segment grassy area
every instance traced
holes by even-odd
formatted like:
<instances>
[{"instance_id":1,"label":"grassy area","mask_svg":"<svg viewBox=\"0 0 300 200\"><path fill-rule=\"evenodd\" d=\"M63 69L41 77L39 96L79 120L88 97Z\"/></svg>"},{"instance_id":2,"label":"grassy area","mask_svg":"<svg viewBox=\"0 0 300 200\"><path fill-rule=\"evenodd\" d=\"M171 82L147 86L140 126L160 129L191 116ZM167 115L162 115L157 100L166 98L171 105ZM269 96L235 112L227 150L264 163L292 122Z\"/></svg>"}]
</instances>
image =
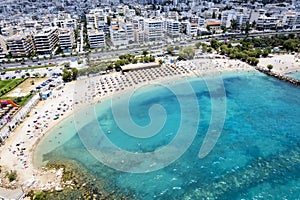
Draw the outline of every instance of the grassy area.
<instances>
[{"instance_id":1,"label":"grassy area","mask_svg":"<svg viewBox=\"0 0 300 200\"><path fill-rule=\"evenodd\" d=\"M21 78L17 79L3 80L0 80L0 97L4 95L15 88L16 87L24 81L27 79L25 78Z\"/></svg>"},{"instance_id":2,"label":"grassy area","mask_svg":"<svg viewBox=\"0 0 300 200\"><path fill-rule=\"evenodd\" d=\"M49 65L34 66L28 67L24 67L12 68L4 69L0 70L0 72L9 71L24 70L43 68L52 67L57 66L54 64L47 64Z\"/></svg>"},{"instance_id":3,"label":"grassy area","mask_svg":"<svg viewBox=\"0 0 300 200\"><path fill-rule=\"evenodd\" d=\"M29 101L34 95L34 93L31 93L25 96L19 97L11 97L7 96L3 97L0 97L0 100L5 100L9 99L12 100L12 101L20 106L22 106L26 104L28 100Z\"/></svg>"}]
</instances>

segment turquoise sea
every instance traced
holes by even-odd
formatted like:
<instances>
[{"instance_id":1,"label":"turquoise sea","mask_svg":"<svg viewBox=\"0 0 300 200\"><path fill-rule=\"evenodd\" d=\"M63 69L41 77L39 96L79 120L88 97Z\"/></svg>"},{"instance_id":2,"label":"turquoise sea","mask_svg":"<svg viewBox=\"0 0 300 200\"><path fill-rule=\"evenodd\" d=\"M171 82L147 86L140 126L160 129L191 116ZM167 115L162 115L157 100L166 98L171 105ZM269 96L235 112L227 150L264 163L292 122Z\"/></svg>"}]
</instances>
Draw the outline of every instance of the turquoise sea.
<instances>
[{"instance_id":1,"label":"turquoise sea","mask_svg":"<svg viewBox=\"0 0 300 200\"><path fill-rule=\"evenodd\" d=\"M107 190L119 192L123 194L133 195L138 199L255 199L300 199L300 88L256 72L222 73L223 82L226 95L226 112L224 125L220 136L211 152L203 158L198 158L199 151L213 118L223 114L212 115L213 104L222 104L224 100L221 96L222 86L219 82L213 87L208 87L203 78L191 78L162 85L147 86L138 90L132 95L128 106L126 101L121 99L123 95L117 98L114 105L118 108L129 108L131 120L142 128L154 122L164 122L160 130L153 136L146 138L142 138L144 132L135 133L138 137L128 135L114 118L117 114L118 120L122 119L122 114L112 112L110 99L97 104L93 108L96 117L91 117L91 121L81 126L75 125L80 118L87 118L88 112L82 111L74 117L65 120L50 132L39 144L35 153L35 164L40 165L48 161L63 160L74 160L78 162L85 168L98 180L102 180ZM177 145L185 146L191 139L191 143L179 158L155 171L151 171L152 167L162 163L171 156L167 153L159 156L160 160L151 163L141 161L129 160L131 164L126 167L127 171L134 171L141 168L149 173L134 173L118 171L103 164L88 152L91 151L105 151L109 164L113 163L121 166L128 163L125 156L120 162L113 149L103 142L105 137L113 144L120 149L137 154L149 153L157 151L167 146L176 139L176 134L183 134ZM88 141L90 145L86 148L82 138L85 133L87 138L96 138L97 134L101 140ZM150 117L148 112L152 105L160 105L164 110L159 109L152 112L154 118ZM183 88L186 83L190 84L193 90L188 91ZM214 97L215 102L211 98L212 93L221 95ZM177 89L175 93L170 90L174 85ZM165 114L166 118L159 118L160 114ZM183 125L183 132L177 133ZM194 121L199 118L195 127ZM184 107L186 113L181 113Z\"/></svg>"},{"instance_id":2,"label":"turquoise sea","mask_svg":"<svg viewBox=\"0 0 300 200\"><path fill-rule=\"evenodd\" d=\"M296 71L298 72L293 72L286 75L296 79L300 80L300 71Z\"/></svg>"}]
</instances>

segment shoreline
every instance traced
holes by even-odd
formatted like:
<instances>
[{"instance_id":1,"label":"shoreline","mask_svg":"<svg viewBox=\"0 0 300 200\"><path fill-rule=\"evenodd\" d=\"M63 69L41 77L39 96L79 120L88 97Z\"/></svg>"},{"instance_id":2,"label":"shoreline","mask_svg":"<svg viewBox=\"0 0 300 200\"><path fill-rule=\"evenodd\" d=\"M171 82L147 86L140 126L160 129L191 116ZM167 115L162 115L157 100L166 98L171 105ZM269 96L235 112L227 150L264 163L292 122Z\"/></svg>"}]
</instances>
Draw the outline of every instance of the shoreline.
<instances>
[{"instance_id":1,"label":"shoreline","mask_svg":"<svg viewBox=\"0 0 300 200\"><path fill-rule=\"evenodd\" d=\"M55 127L55 125L59 124L68 119L76 112L78 112L87 107L101 102L114 95L120 95L125 92L157 83L166 83L191 77L199 77L215 73L249 71L255 71L254 67L237 60L223 59L201 59L197 60L179 62L178 66L180 65L190 71L187 73L174 75L165 77L161 77L153 80L140 83L130 86L118 91L108 92L107 95L92 97L91 100L83 103L78 103L79 108L75 108L76 103L74 97L75 86L77 86L82 81L92 80L98 82L106 77L110 78L114 76L125 76L116 73L102 76L97 76L79 80L78 81L65 84L62 88L55 88L53 91L53 96L49 99L44 101L40 101L30 112L28 116L24 121L14 132L8 139L3 147L0 148L1 153L2 153L0 161L1 165L8 166L9 168L17 170L19 182L20 185L26 185L26 181L34 179L34 181L30 186L25 188L25 191L30 190L48 190L54 187L61 187L61 176L57 176L57 171L53 170L44 171L44 168L38 169L34 164L34 156L37 147ZM26 160L28 167L22 169L22 167L18 165L19 157L14 157L8 163L8 160L2 158L11 155L11 152L4 148L10 145L11 147L22 140L26 139L26 153L28 160ZM46 121L41 120L41 125L37 132L32 130L28 136L33 133L34 142L23 134L28 131L29 127L32 128L31 123L29 123L37 119L35 118L42 119L46 118ZM55 108L59 107L65 107L64 104L69 108L59 111L59 117L57 120L53 120L53 116L58 112ZM201 67L192 66L192 62L199 62ZM90 97L84 96L82 102L83 100ZM209 65L214 65L217 66L213 68ZM71 98L69 94L73 95Z\"/></svg>"}]
</instances>

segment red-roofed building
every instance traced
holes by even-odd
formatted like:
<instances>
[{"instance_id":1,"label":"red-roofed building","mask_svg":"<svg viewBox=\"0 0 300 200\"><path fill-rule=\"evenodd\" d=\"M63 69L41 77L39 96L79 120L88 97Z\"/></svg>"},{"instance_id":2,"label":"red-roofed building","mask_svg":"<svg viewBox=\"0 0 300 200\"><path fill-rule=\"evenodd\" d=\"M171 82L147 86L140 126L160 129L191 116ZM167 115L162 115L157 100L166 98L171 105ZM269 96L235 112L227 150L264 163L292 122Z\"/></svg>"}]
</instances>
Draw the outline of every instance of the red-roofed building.
<instances>
[{"instance_id":1,"label":"red-roofed building","mask_svg":"<svg viewBox=\"0 0 300 200\"><path fill-rule=\"evenodd\" d=\"M207 21L206 23L206 27L211 27L209 28L210 30L210 31L215 33L218 32L222 31L221 28L221 22L219 21Z\"/></svg>"}]
</instances>

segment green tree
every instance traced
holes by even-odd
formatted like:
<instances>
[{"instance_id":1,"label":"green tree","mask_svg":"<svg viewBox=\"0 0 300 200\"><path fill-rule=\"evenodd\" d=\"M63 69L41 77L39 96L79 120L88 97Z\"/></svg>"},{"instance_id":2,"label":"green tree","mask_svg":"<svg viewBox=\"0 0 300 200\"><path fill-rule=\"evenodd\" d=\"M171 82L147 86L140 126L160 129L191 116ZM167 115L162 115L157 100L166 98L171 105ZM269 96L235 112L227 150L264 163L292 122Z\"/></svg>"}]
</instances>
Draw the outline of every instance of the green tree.
<instances>
[{"instance_id":1,"label":"green tree","mask_svg":"<svg viewBox=\"0 0 300 200\"><path fill-rule=\"evenodd\" d=\"M220 45L220 44L214 37L212 40L211 38L210 45L213 49L218 50Z\"/></svg>"},{"instance_id":2,"label":"green tree","mask_svg":"<svg viewBox=\"0 0 300 200\"><path fill-rule=\"evenodd\" d=\"M206 28L208 31L209 33L211 31L211 27L208 25L207 24Z\"/></svg>"},{"instance_id":3,"label":"green tree","mask_svg":"<svg viewBox=\"0 0 300 200\"><path fill-rule=\"evenodd\" d=\"M144 57L150 53L146 50L143 50L142 54Z\"/></svg>"},{"instance_id":4,"label":"green tree","mask_svg":"<svg viewBox=\"0 0 300 200\"><path fill-rule=\"evenodd\" d=\"M111 20L110 16L107 16L107 23L109 27L111 24Z\"/></svg>"},{"instance_id":5,"label":"green tree","mask_svg":"<svg viewBox=\"0 0 300 200\"><path fill-rule=\"evenodd\" d=\"M42 191L38 192L36 192L33 197L33 200L46 200L46 194Z\"/></svg>"},{"instance_id":6,"label":"green tree","mask_svg":"<svg viewBox=\"0 0 300 200\"><path fill-rule=\"evenodd\" d=\"M272 64L268 64L267 67L270 72L273 68L273 65Z\"/></svg>"},{"instance_id":7,"label":"green tree","mask_svg":"<svg viewBox=\"0 0 300 200\"><path fill-rule=\"evenodd\" d=\"M73 68L71 69L72 73L72 80L76 80L78 76L78 69L77 68Z\"/></svg>"},{"instance_id":8,"label":"green tree","mask_svg":"<svg viewBox=\"0 0 300 200\"><path fill-rule=\"evenodd\" d=\"M232 30L236 30L238 27L238 25L237 20L233 19L229 21L232 23L231 24L231 28Z\"/></svg>"},{"instance_id":9,"label":"green tree","mask_svg":"<svg viewBox=\"0 0 300 200\"><path fill-rule=\"evenodd\" d=\"M136 58L132 59L132 64L137 64L138 60L139 59Z\"/></svg>"},{"instance_id":10,"label":"green tree","mask_svg":"<svg viewBox=\"0 0 300 200\"><path fill-rule=\"evenodd\" d=\"M195 45L196 49L199 49L201 45L201 42L197 42Z\"/></svg>"},{"instance_id":11,"label":"green tree","mask_svg":"<svg viewBox=\"0 0 300 200\"><path fill-rule=\"evenodd\" d=\"M212 18L213 19L217 18L216 17L215 11L214 13L213 11Z\"/></svg>"},{"instance_id":12,"label":"green tree","mask_svg":"<svg viewBox=\"0 0 300 200\"><path fill-rule=\"evenodd\" d=\"M248 20L245 25L245 34L248 35L251 28L251 26Z\"/></svg>"},{"instance_id":13,"label":"green tree","mask_svg":"<svg viewBox=\"0 0 300 200\"><path fill-rule=\"evenodd\" d=\"M63 69L62 78L64 82L68 82L72 81L72 74L69 70L65 69Z\"/></svg>"},{"instance_id":14,"label":"green tree","mask_svg":"<svg viewBox=\"0 0 300 200\"><path fill-rule=\"evenodd\" d=\"M262 55L263 57L267 57L271 52L271 49L272 48L268 47L264 49Z\"/></svg>"},{"instance_id":15,"label":"green tree","mask_svg":"<svg viewBox=\"0 0 300 200\"><path fill-rule=\"evenodd\" d=\"M182 59L192 59L194 57L195 53L195 51L193 47L189 46L182 48L179 52L179 58Z\"/></svg>"},{"instance_id":16,"label":"green tree","mask_svg":"<svg viewBox=\"0 0 300 200\"><path fill-rule=\"evenodd\" d=\"M172 53L174 49L172 46L167 46L166 50L167 52L167 54L172 54Z\"/></svg>"},{"instance_id":17,"label":"green tree","mask_svg":"<svg viewBox=\"0 0 300 200\"><path fill-rule=\"evenodd\" d=\"M9 182L11 182L15 180L16 180L17 176L17 175L16 171L12 171L12 172L7 174L7 175Z\"/></svg>"}]
</instances>

